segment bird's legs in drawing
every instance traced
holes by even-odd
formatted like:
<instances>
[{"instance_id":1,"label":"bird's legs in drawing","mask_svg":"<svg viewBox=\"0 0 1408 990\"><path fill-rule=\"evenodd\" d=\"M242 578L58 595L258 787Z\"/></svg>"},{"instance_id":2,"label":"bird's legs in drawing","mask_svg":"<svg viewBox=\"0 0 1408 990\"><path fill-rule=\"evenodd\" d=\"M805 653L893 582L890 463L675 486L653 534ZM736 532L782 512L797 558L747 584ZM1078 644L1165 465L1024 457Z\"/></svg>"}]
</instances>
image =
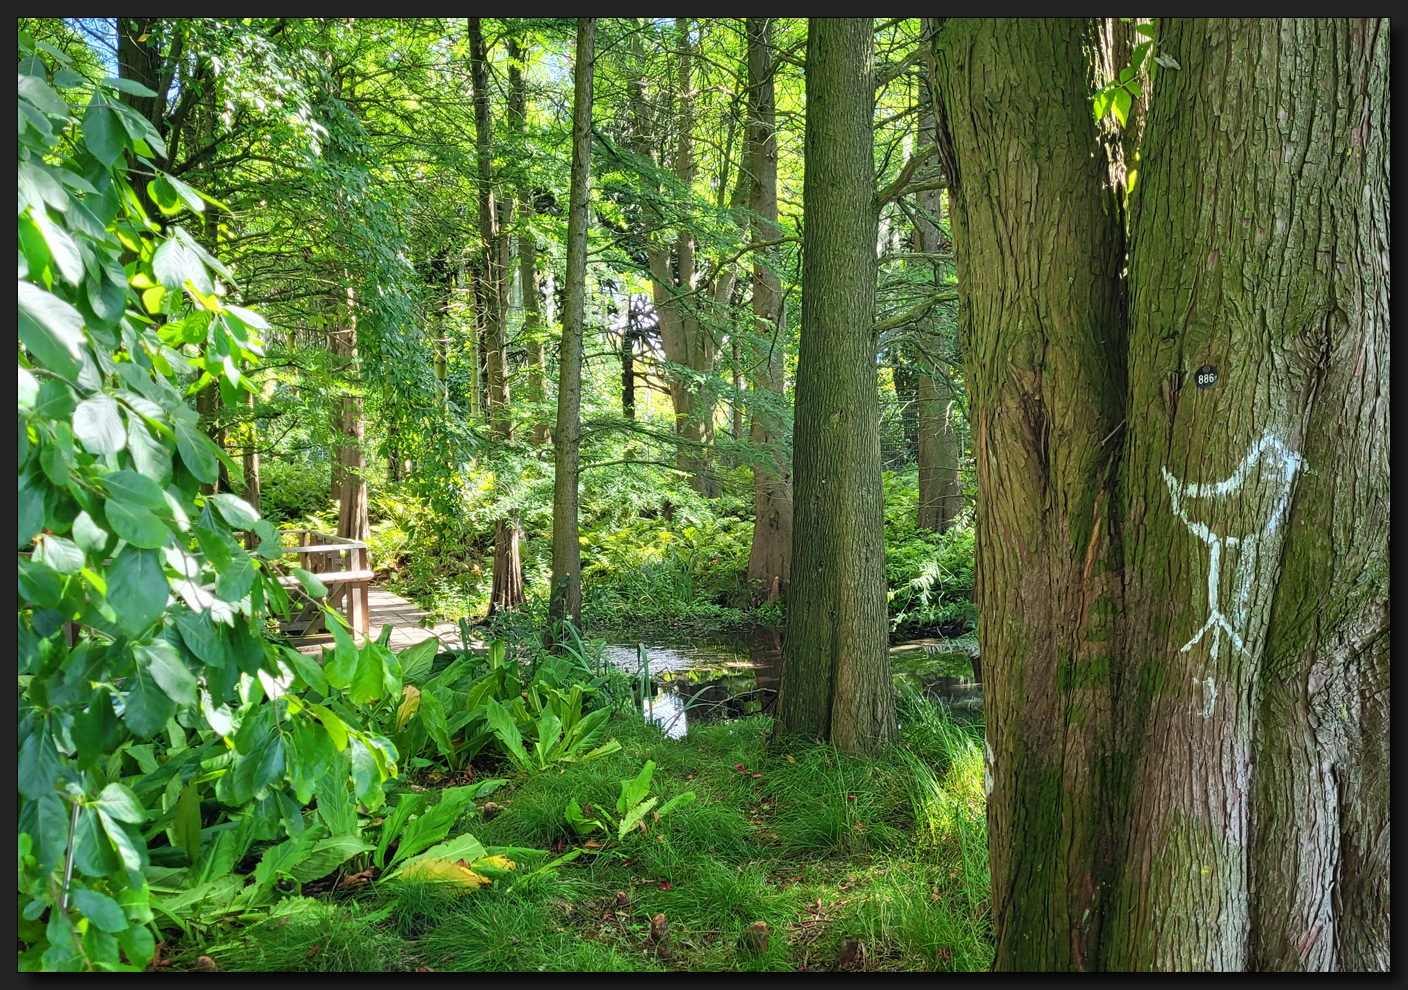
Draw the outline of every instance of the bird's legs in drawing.
<instances>
[{"instance_id":1,"label":"bird's legs in drawing","mask_svg":"<svg viewBox=\"0 0 1408 990\"><path fill-rule=\"evenodd\" d=\"M1210 560L1208 578L1208 600L1209 614L1205 623L1179 651L1186 652L1201 639L1211 628L1215 634L1209 654L1214 660L1219 656L1221 634L1225 631L1234 647L1241 651L1244 647L1243 642L1228 617L1219 610L1219 591L1221 551L1224 544L1236 545L1239 541L1233 537L1220 538L1205 527L1192 523L1189 528L1208 543Z\"/></svg>"},{"instance_id":2,"label":"bird's legs in drawing","mask_svg":"<svg viewBox=\"0 0 1408 990\"><path fill-rule=\"evenodd\" d=\"M1253 444L1232 474L1221 482L1201 484L1180 482L1164 467L1163 476L1169 491L1174 513L1194 535L1207 544L1209 549L1208 595L1208 616L1204 624L1179 651L1188 652L1211 628L1214 636L1209 655L1215 659L1219 656L1221 636L1225 631L1233 647L1240 651L1245 647L1238 630L1245 626L1252 582L1256 571L1260 539L1276 529L1288 504L1294 475L1304 460L1268 432ZM1242 491L1252 468L1263 461L1260 479L1271 484L1271 510L1264 524L1256 530L1240 537L1218 535L1204 523L1191 520L1185 510L1185 499L1213 503ZM1223 547L1240 547L1241 551L1233 595L1235 621L1220 611L1220 573Z\"/></svg>"}]
</instances>

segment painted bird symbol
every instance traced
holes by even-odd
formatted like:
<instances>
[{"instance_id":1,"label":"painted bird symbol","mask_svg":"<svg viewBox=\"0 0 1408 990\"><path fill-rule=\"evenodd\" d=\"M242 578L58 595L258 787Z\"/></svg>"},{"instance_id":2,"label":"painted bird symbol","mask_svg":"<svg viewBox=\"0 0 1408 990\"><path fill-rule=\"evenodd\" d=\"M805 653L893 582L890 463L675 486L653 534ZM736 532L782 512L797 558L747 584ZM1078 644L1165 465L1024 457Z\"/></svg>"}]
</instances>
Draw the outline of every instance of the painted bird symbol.
<instances>
[{"instance_id":1,"label":"painted bird symbol","mask_svg":"<svg viewBox=\"0 0 1408 990\"><path fill-rule=\"evenodd\" d=\"M1174 514L1197 537L1208 545L1210 558L1207 583L1208 619L1179 652L1186 652L1211 630L1213 635L1210 657L1217 659L1223 632L1237 651L1245 648L1240 630L1244 629L1252 582L1257 569L1258 550L1261 539L1277 529L1288 506L1295 474L1304 464L1303 458L1268 431L1255 441L1229 477L1214 483L1181 482L1164 467L1162 473L1169 491ZM1262 523L1236 536L1215 532L1207 523L1191 516L1215 517L1229 499L1241 495L1245 511L1230 513L1234 517L1261 517ZM1221 562L1224 547L1241 547L1233 594L1232 617L1221 611L1220 598ZM1250 487L1254 494L1250 497L1241 494Z\"/></svg>"}]
</instances>

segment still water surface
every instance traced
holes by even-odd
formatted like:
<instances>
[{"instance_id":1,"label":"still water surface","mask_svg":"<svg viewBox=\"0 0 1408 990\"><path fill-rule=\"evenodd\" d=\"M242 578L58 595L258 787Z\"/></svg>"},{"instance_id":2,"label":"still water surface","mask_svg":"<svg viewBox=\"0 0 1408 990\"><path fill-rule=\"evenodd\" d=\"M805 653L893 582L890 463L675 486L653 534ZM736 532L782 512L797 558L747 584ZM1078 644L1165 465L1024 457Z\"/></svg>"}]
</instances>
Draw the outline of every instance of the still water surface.
<instances>
[{"instance_id":1,"label":"still water surface","mask_svg":"<svg viewBox=\"0 0 1408 990\"><path fill-rule=\"evenodd\" d=\"M782 630L762 627L739 633L712 633L669 641L632 641L623 633L606 634L605 661L636 677L642 673L640 647L644 647L649 686L641 703L644 714L676 739L684 736L690 724L771 712L776 700L781 667ZM981 718L982 694L976 640L970 638L912 640L893 645L889 651L895 677L968 718Z\"/></svg>"}]
</instances>

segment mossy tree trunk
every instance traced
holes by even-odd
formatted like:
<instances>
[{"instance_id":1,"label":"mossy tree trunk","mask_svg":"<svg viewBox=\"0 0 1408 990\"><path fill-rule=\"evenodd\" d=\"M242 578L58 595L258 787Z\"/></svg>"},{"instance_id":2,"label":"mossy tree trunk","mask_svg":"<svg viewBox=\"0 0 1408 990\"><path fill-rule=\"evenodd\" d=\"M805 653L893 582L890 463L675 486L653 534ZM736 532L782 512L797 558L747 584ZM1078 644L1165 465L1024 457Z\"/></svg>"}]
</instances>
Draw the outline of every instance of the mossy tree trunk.
<instances>
[{"instance_id":1,"label":"mossy tree trunk","mask_svg":"<svg viewBox=\"0 0 1408 990\"><path fill-rule=\"evenodd\" d=\"M551 588L548 617L553 621L568 619L580 625L582 595L579 532L578 526L581 380L586 289L586 259L590 198L590 137L592 121L595 18L578 18L572 123L572 158L569 196L565 299L559 366L560 374L556 427L554 433L554 486Z\"/></svg>"},{"instance_id":2,"label":"mossy tree trunk","mask_svg":"<svg viewBox=\"0 0 1408 990\"><path fill-rule=\"evenodd\" d=\"M783 436L785 330L776 247L757 251L753 264L752 295L755 334L748 377L755 393L765 393L749 403L750 439L770 456L759 457L753 464L755 519L746 578L757 596L770 603L787 592L790 581L793 515L791 467ZM752 237L755 242L776 241L783 235L778 223L776 113L770 18L747 18L748 106L746 136L748 169L751 174L749 208L755 215Z\"/></svg>"},{"instance_id":3,"label":"mossy tree trunk","mask_svg":"<svg viewBox=\"0 0 1408 990\"><path fill-rule=\"evenodd\" d=\"M1001 969L1385 969L1388 964L1388 418L1388 131L1386 22L1302 21L1163 21L1151 111L1138 150L1139 176L1129 202L1127 278L1120 207L1089 107L1094 25L1078 21L946 22L936 48L944 114L940 146L948 160L980 495L978 593L987 703L987 777L996 964Z\"/></svg>"},{"instance_id":4,"label":"mossy tree trunk","mask_svg":"<svg viewBox=\"0 0 1408 990\"><path fill-rule=\"evenodd\" d=\"M777 726L779 734L797 733L832 741L845 753L869 752L884 746L894 731L893 685L889 668L878 398L873 337L877 222L873 154L873 39L871 19L814 18L809 23L806 74L807 117L805 143L802 328L795 399L795 509L790 593Z\"/></svg>"}]
</instances>

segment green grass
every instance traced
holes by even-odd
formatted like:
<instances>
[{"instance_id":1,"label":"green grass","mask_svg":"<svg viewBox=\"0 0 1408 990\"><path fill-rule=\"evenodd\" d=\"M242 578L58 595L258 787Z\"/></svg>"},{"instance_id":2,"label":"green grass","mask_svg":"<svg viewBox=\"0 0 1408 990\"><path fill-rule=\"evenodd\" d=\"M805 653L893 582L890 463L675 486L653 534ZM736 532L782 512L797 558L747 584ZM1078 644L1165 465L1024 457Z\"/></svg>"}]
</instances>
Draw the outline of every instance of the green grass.
<instances>
[{"instance_id":1,"label":"green grass","mask_svg":"<svg viewBox=\"0 0 1408 990\"><path fill-rule=\"evenodd\" d=\"M551 873L511 874L468 894L392 880L360 894L288 899L264 920L208 934L202 947L174 945L167 953L179 963L205 951L225 970L344 971L434 970L439 971L788 971L832 968L848 938L860 940L866 970L982 970L991 962L980 726L964 725L910 692L901 693L902 740L882 759L846 759L829 746L768 741L772 723L765 717L702 725L678 742L636 719L618 717L612 726L624 749L605 758L514 781L493 796L504 809L492 822L468 816L456 831L470 831L488 846L532 846L556 856L582 841L562 817L568 798L613 809L622 778L633 777L648 758L657 764L651 792L663 800L692 789L698 799L618 844L584 854ZM743 933L758 920L772 929L766 953L744 948ZM651 917L660 912L669 919L670 934L661 953L647 940ZM629 907L617 908L618 892L628 895Z\"/></svg>"}]
</instances>

